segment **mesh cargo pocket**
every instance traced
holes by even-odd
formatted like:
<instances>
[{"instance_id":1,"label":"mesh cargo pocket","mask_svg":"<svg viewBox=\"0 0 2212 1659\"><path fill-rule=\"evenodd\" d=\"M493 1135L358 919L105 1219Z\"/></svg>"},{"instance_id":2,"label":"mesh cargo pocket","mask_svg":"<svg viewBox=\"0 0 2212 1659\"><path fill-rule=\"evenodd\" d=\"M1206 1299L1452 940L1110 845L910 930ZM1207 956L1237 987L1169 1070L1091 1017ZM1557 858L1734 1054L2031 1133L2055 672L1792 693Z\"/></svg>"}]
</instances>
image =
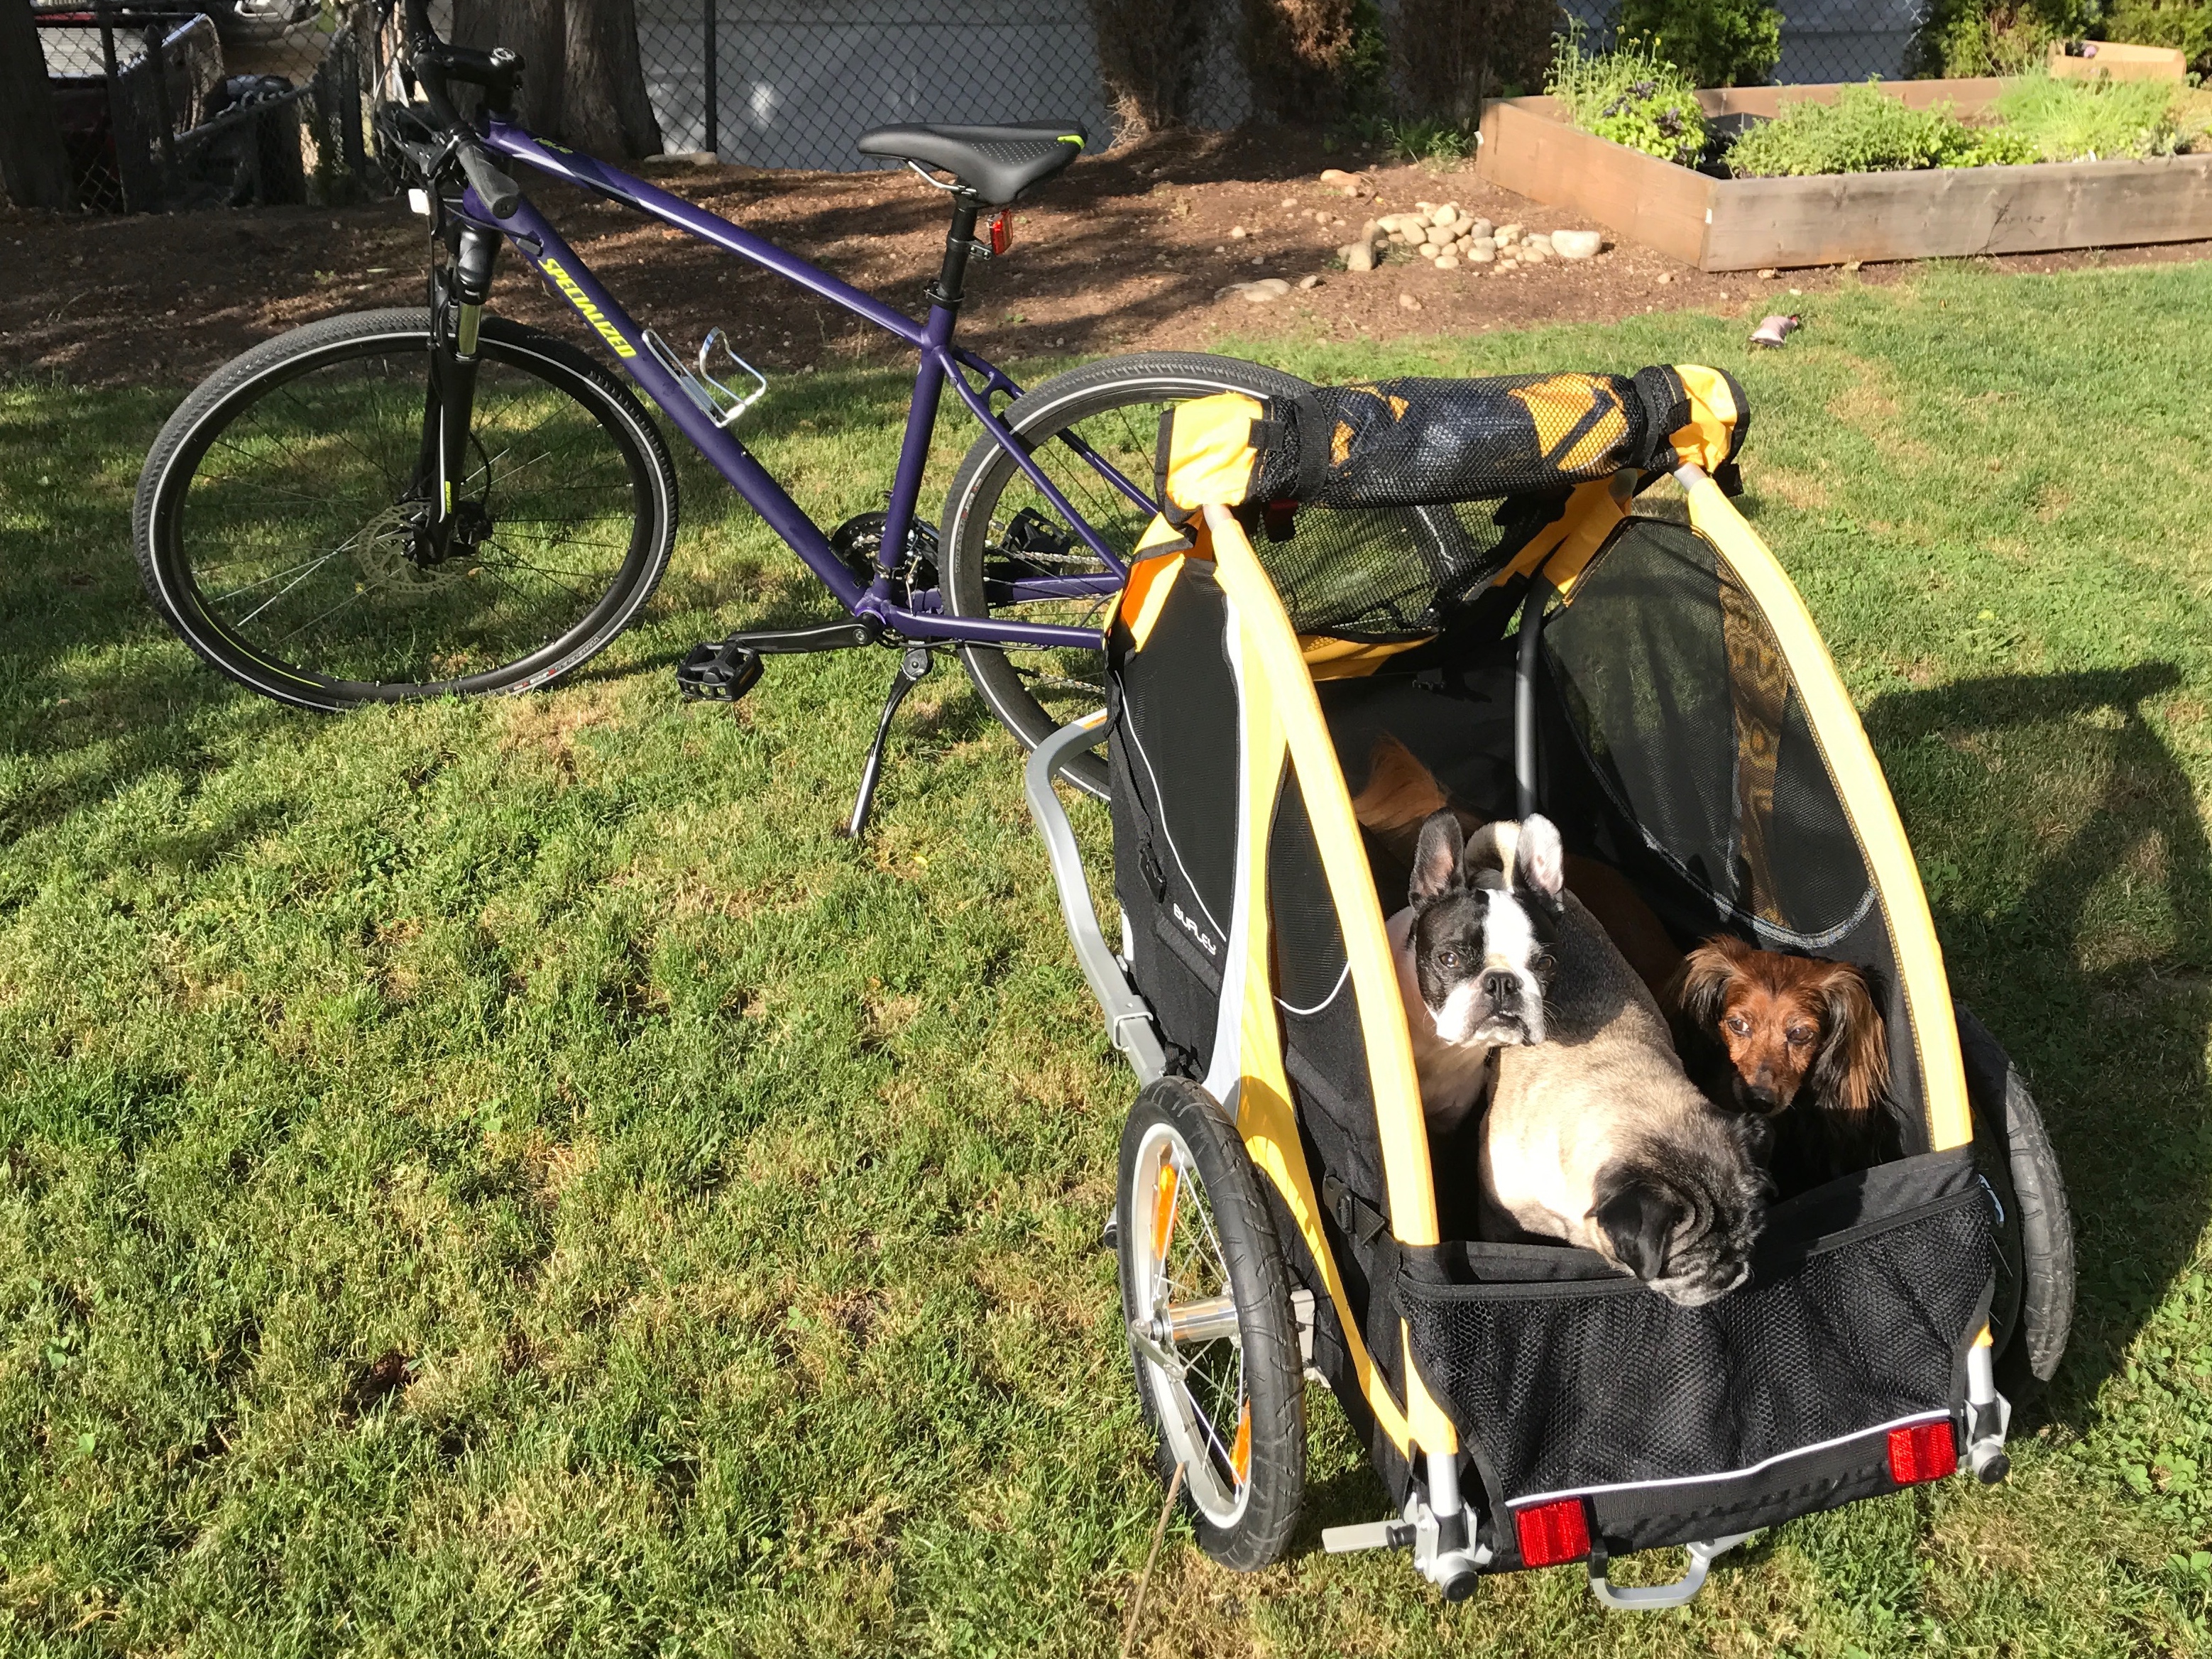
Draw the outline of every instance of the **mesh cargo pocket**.
<instances>
[{"instance_id":1,"label":"mesh cargo pocket","mask_svg":"<svg viewBox=\"0 0 2212 1659\"><path fill-rule=\"evenodd\" d=\"M1796 1491L1803 1474L1792 1458L1957 1404L1963 1351L1985 1316L1991 1273L1989 1205L1966 1155L1954 1151L1885 1165L1776 1208L1751 1282L1705 1308L1683 1309L1616 1273L1592 1254L1557 1246L1462 1244L1408 1252L1396 1293L1422 1373L1442 1398L1480 1467L1495 1504L1576 1492L1636 1492L1644 1515L1698 1512L1725 1482L1741 1505L1746 1474L1771 1468L1771 1491ZM1793 1505L1798 1514L1864 1493L1848 1491Z\"/></svg>"}]
</instances>

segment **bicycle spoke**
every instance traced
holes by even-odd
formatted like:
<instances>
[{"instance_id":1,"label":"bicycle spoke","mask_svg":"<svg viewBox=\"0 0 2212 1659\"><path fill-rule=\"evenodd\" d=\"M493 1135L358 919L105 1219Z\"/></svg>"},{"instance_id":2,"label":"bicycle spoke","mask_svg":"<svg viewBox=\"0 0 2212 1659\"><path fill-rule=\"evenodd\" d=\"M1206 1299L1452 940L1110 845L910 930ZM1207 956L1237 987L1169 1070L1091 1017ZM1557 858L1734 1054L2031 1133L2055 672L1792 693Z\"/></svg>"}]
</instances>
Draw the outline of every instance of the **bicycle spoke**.
<instances>
[{"instance_id":1,"label":"bicycle spoke","mask_svg":"<svg viewBox=\"0 0 2212 1659\"><path fill-rule=\"evenodd\" d=\"M604 616L603 599L634 568L641 501L631 454L588 404L530 368L487 351L478 370L468 473L455 481L452 548L441 556L422 541L422 458L427 359L379 350L325 357L248 401L201 442L204 464L173 510L192 579L230 638L260 664L286 664L325 680L406 685L448 684L530 658Z\"/></svg>"}]
</instances>

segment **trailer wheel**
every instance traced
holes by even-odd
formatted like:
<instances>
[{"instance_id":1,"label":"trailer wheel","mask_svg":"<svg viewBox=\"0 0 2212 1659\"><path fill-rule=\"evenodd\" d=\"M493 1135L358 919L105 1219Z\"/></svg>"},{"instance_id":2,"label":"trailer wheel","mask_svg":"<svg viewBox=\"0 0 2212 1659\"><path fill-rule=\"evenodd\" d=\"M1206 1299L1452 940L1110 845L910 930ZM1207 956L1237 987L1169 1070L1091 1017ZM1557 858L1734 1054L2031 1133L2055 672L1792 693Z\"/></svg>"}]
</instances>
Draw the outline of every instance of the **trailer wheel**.
<instances>
[{"instance_id":1,"label":"trailer wheel","mask_svg":"<svg viewBox=\"0 0 2212 1659\"><path fill-rule=\"evenodd\" d=\"M1296 1526L1302 1501L1305 1455L1303 1374L1287 1272L1255 1170L1227 1116L1200 1086L1171 1076L1146 1085L1133 1105L1120 1146L1117 1247L1123 1308L1141 1404L1160 1438L1156 1460L1164 1484L1182 1466L1183 1492L1201 1548L1216 1561L1235 1571L1253 1571L1280 1559Z\"/></svg>"},{"instance_id":2,"label":"trailer wheel","mask_svg":"<svg viewBox=\"0 0 2212 1659\"><path fill-rule=\"evenodd\" d=\"M2037 1105L2016 1069L1995 1039L1970 1012L1960 1006L1957 1014L1975 1121L1978 1161L2003 1212L1999 1228L2002 1260L2014 1282L2000 1285L1992 1317L1998 1385L2015 1401L2056 1374L2069 1338L2075 1292L2075 1241L2063 1179Z\"/></svg>"}]
</instances>

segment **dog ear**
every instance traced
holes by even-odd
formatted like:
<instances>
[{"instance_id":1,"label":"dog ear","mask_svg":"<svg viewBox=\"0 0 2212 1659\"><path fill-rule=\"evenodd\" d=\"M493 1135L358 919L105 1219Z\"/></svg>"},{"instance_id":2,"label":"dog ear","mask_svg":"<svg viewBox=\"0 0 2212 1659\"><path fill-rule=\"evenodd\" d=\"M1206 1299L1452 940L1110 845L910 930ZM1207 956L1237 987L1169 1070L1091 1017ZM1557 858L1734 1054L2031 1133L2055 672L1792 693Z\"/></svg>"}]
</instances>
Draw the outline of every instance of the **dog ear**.
<instances>
[{"instance_id":1,"label":"dog ear","mask_svg":"<svg viewBox=\"0 0 2212 1659\"><path fill-rule=\"evenodd\" d=\"M1588 1214L1610 1242L1614 1259L1644 1281L1661 1278L1666 1270L1673 1234L1686 1212L1680 1200L1647 1176L1635 1175L1629 1176Z\"/></svg>"},{"instance_id":2,"label":"dog ear","mask_svg":"<svg viewBox=\"0 0 2212 1659\"><path fill-rule=\"evenodd\" d=\"M1422 824L1409 884L1409 898L1414 901L1431 898L1466 886L1462 864L1465 847L1458 818L1447 810L1432 813Z\"/></svg>"},{"instance_id":3,"label":"dog ear","mask_svg":"<svg viewBox=\"0 0 2212 1659\"><path fill-rule=\"evenodd\" d=\"M1808 1076L1819 1100L1837 1103L1863 1125L1887 1087L1887 1059L1884 1023L1873 1001L1863 973L1850 963L1830 963L1814 987L1823 1003L1824 1041Z\"/></svg>"},{"instance_id":4,"label":"dog ear","mask_svg":"<svg viewBox=\"0 0 2212 1659\"><path fill-rule=\"evenodd\" d=\"M1705 941L1686 957L1670 987L1672 1005L1680 1012L1683 1024L1707 1038L1715 1038L1726 1004L1729 989L1738 971L1738 957L1743 949L1740 941L1724 934Z\"/></svg>"},{"instance_id":5,"label":"dog ear","mask_svg":"<svg viewBox=\"0 0 2212 1659\"><path fill-rule=\"evenodd\" d=\"M1560 832L1548 818L1533 814L1521 823L1515 851L1515 873L1517 882L1551 908L1559 907L1565 886L1565 857Z\"/></svg>"}]
</instances>

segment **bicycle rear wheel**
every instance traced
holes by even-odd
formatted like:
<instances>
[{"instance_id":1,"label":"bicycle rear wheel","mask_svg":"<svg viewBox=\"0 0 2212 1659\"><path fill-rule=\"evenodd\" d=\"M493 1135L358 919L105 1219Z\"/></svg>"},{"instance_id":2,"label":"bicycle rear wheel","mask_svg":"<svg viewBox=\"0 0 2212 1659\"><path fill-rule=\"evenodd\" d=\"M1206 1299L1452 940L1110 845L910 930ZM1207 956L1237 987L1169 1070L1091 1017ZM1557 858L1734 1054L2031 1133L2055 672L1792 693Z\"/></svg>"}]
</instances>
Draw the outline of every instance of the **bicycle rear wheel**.
<instances>
[{"instance_id":1,"label":"bicycle rear wheel","mask_svg":"<svg viewBox=\"0 0 2212 1659\"><path fill-rule=\"evenodd\" d=\"M425 696L532 690L589 659L635 618L666 565L677 513L676 477L657 428L635 398L586 356L553 337L496 319L483 320L469 471L455 488L455 536L441 556L414 529L428 506L419 467L431 341L429 313L418 310L345 314L307 325L247 351L196 389L162 430L141 474L134 529L142 577L164 617L209 663L265 696L323 711Z\"/></svg>"},{"instance_id":2,"label":"bicycle rear wheel","mask_svg":"<svg viewBox=\"0 0 2212 1659\"><path fill-rule=\"evenodd\" d=\"M1153 515L1154 460L1162 413L1179 402L1227 391L1261 397L1297 395L1305 384L1287 374L1241 360L1187 353L1155 353L1103 360L1044 380L1008 404L1002 416L1054 486L1124 561ZM945 603L953 615L1099 629L1119 590L1111 573L1004 450L987 434L972 447L952 484L942 522ZM987 706L1026 749L1104 702L1103 652L1085 648L1037 649L963 645L961 659ZM1060 775L1100 799L1107 797L1103 757L1087 752L1071 759ZM1079 439L1146 499L1133 500L1061 437ZM1038 578L1072 578L1071 586L1106 591L1034 598Z\"/></svg>"}]
</instances>

